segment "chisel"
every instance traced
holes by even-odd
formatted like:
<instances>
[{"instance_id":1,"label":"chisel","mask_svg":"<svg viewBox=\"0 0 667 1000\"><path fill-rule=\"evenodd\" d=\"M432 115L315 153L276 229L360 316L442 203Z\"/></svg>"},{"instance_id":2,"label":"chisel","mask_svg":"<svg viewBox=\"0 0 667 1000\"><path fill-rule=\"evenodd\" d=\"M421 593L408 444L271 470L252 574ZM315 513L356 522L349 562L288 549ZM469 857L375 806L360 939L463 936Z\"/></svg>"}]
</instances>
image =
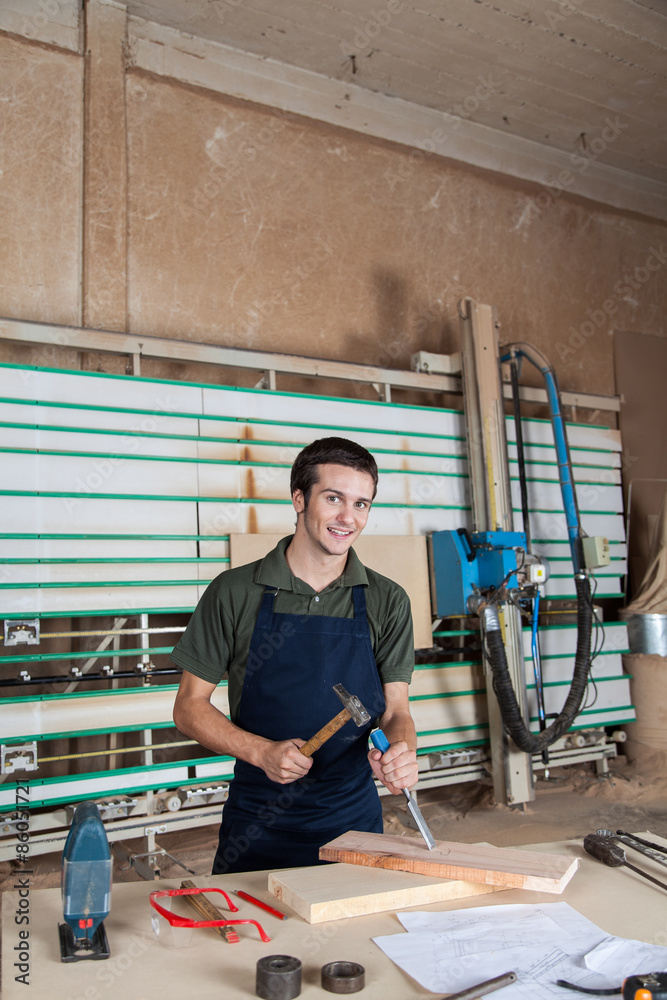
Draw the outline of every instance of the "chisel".
<instances>
[{"instance_id":1,"label":"chisel","mask_svg":"<svg viewBox=\"0 0 667 1000\"><path fill-rule=\"evenodd\" d=\"M402 789L407 801L407 806L429 850L431 850L437 845L424 819L414 798L408 789ZM390 745L384 733L381 729L376 729L371 734L371 739L374 746L384 754Z\"/></svg>"}]
</instances>

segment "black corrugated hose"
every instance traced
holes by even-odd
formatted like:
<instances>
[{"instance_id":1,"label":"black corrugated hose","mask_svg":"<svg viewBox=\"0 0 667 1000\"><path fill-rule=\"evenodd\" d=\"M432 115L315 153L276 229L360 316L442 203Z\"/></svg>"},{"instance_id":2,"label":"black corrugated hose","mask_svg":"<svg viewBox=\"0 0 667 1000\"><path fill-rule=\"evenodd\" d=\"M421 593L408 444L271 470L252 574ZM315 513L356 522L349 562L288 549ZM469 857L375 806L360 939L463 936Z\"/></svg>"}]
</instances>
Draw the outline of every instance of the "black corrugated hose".
<instances>
[{"instance_id":1,"label":"black corrugated hose","mask_svg":"<svg viewBox=\"0 0 667 1000\"><path fill-rule=\"evenodd\" d=\"M510 677L500 626L498 608L494 605L487 605L480 613L485 643L485 653L493 672L493 684L506 730L520 750L530 754L540 753L562 736L570 728L580 709L586 690L590 668L590 650L593 613L589 577L583 573L576 573L575 580L577 599L577 644L572 682L568 696L561 711L553 722L538 734L531 733L522 718Z\"/></svg>"}]
</instances>

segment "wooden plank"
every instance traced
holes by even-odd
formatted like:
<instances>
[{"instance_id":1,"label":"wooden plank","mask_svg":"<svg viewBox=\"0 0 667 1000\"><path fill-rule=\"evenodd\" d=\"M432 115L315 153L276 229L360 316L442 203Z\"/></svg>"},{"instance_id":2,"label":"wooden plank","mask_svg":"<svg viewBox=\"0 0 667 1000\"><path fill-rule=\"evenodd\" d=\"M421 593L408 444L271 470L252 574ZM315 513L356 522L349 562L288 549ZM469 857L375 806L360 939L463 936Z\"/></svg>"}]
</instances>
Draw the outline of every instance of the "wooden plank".
<instances>
[{"instance_id":1,"label":"wooden plank","mask_svg":"<svg viewBox=\"0 0 667 1000\"><path fill-rule=\"evenodd\" d=\"M415 648L429 648L433 643L431 625L429 579L426 539L425 535L364 535L355 542L355 550L363 564L396 582L406 590L411 602ZM248 534L230 533L230 568L260 559L272 549L284 535L280 534Z\"/></svg>"},{"instance_id":2,"label":"wooden plank","mask_svg":"<svg viewBox=\"0 0 667 1000\"><path fill-rule=\"evenodd\" d=\"M376 868L361 869L356 865L339 863L325 866L283 870L269 874L268 887L270 892L310 923L315 923L445 901L492 892L501 891L504 887L458 880L448 880L398 871L388 871Z\"/></svg>"},{"instance_id":3,"label":"wooden plank","mask_svg":"<svg viewBox=\"0 0 667 1000\"><path fill-rule=\"evenodd\" d=\"M395 836L350 831L320 848L319 859L394 870L399 870L442 878L455 879L554 893L561 893L577 869L578 859L483 845L471 845L439 841L431 852L417 838L404 838Z\"/></svg>"}]
</instances>

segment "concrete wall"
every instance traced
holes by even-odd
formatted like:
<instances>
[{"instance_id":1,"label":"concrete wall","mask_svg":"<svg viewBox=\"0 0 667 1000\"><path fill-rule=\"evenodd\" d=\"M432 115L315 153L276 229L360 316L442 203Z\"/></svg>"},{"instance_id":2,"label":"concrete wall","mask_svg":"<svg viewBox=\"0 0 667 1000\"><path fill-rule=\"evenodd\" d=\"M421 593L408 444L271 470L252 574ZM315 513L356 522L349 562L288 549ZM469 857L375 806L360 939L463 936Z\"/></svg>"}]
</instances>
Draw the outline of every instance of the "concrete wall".
<instances>
[{"instance_id":1,"label":"concrete wall","mask_svg":"<svg viewBox=\"0 0 667 1000\"><path fill-rule=\"evenodd\" d=\"M0 315L406 368L411 354L420 349L445 353L458 348L457 299L467 295L496 306L504 339L530 340L554 360L563 389L614 394L613 328L666 336L665 224L430 154L411 155L407 147L134 69L124 44L125 16L120 6L91 4L84 55L8 33L0 33L0 59L3 65L1 226ZM82 356L66 347L25 347L0 343L0 359L122 371L126 362L120 357ZM198 367L146 361L141 374L187 378L207 377ZM224 380L248 385L249 375L226 373Z\"/></svg>"}]
</instances>

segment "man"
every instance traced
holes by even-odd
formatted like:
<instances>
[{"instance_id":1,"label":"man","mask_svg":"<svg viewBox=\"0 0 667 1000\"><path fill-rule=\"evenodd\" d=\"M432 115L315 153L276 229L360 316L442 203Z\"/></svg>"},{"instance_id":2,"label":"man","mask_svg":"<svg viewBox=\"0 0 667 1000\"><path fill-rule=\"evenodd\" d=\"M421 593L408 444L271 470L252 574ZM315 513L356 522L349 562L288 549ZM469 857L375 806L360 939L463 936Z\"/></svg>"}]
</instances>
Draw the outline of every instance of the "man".
<instances>
[{"instance_id":1,"label":"man","mask_svg":"<svg viewBox=\"0 0 667 1000\"><path fill-rule=\"evenodd\" d=\"M408 686L415 661L409 598L397 584L362 566L352 548L366 524L377 487L378 469L370 452L350 440L334 437L314 442L299 453L291 471L292 502L297 515L295 534L282 540L263 560L224 572L209 585L172 657L184 670L174 708L174 721L179 730L217 753L236 757L235 774L224 809L213 874L318 864L318 847L350 829L381 833L382 815L373 774L395 795L417 781L416 735L408 704ZM342 708L332 686L339 683L359 698L372 717L366 728L348 722L309 759L298 749ZM231 721L210 703L213 691L227 671ZM368 748L368 732L379 723L391 745L384 754Z\"/></svg>"}]
</instances>

